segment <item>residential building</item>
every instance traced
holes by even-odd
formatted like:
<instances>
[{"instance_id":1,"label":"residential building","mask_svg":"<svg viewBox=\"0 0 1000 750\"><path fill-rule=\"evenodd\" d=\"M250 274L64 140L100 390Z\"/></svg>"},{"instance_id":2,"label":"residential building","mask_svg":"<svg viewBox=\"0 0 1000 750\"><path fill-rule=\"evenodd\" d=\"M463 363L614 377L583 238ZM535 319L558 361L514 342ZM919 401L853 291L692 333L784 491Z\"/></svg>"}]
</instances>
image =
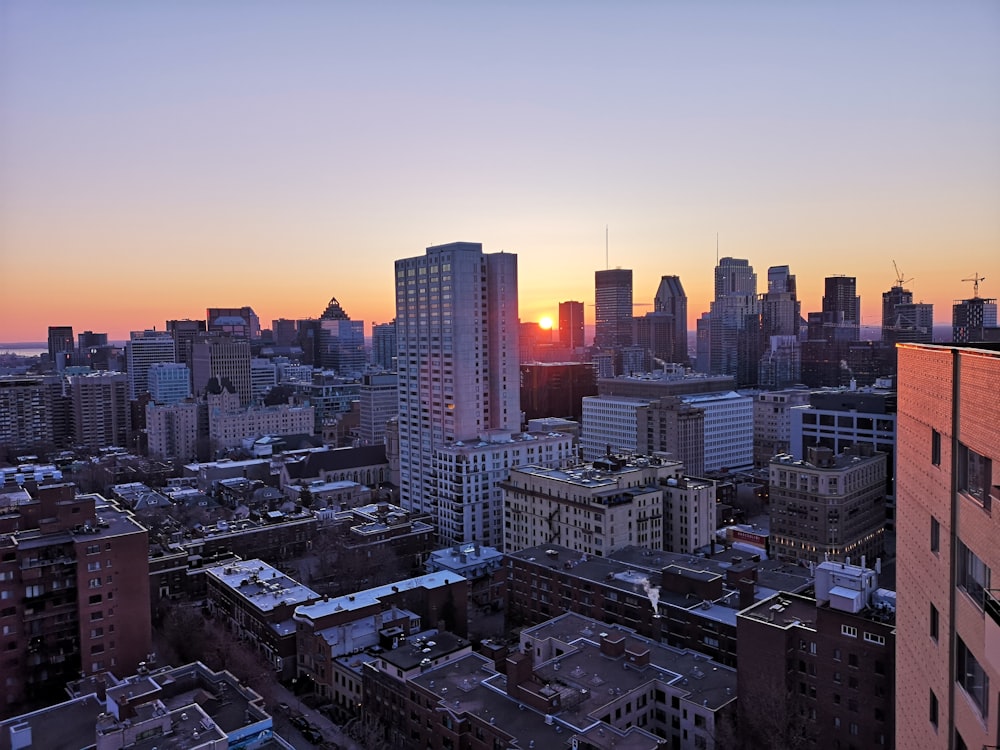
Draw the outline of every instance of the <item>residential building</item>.
<instances>
[{"instance_id":1,"label":"residential building","mask_svg":"<svg viewBox=\"0 0 1000 750\"><path fill-rule=\"evenodd\" d=\"M585 348L585 333L584 303L579 301L565 301L559 303L559 313L558 328L559 342L563 348L575 351Z\"/></svg>"},{"instance_id":2,"label":"residential building","mask_svg":"<svg viewBox=\"0 0 1000 750\"><path fill-rule=\"evenodd\" d=\"M255 651L272 666L280 679L289 680L297 676L296 661L296 628L292 616L298 606L311 604L322 599L319 595L258 558L210 567L205 570L207 588L206 605L213 617L219 618L238 639Z\"/></svg>"},{"instance_id":3,"label":"residential building","mask_svg":"<svg viewBox=\"0 0 1000 750\"><path fill-rule=\"evenodd\" d=\"M364 375L359 389L359 398L360 418L359 437L362 445L380 445L384 443L387 422L399 414L399 400L398 377L395 372L381 373Z\"/></svg>"},{"instance_id":4,"label":"residential building","mask_svg":"<svg viewBox=\"0 0 1000 750\"><path fill-rule=\"evenodd\" d=\"M356 714L358 705L362 703L361 664L369 659L357 657L360 651L380 646L379 654L387 656L398 651L409 655L411 650L406 638L429 629L433 634L428 640L454 643L468 634L467 609L469 582L463 577L448 571L441 571L297 607L293 616L296 626L298 662L298 679L310 682L316 695L331 699L350 714ZM437 657L422 648L434 649L434 644L420 648L412 667L426 666Z\"/></svg>"},{"instance_id":5,"label":"residential building","mask_svg":"<svg viewBox=\"0 0 1000 750\"><path fill-rule=\"evenodd\" d=\"M152 403L163 405L168 405L177 403L191 397L191 376L189 368L186 364L171 362L158 362L150 365L147 372L148 391Z\"/></svg>"},{"instance_id":6,"label":"residential building","mask_svg":"<svg viewBox=\"0 0 1000 750\"><path fill-rule=\"evenodd\" d=\"M518 354L517 256L509 253L483 253L481 243L457 243L427 248L424 255L396 261L396 319L398 350L400 499L404 508L429 512L436 518L443 540L474 541L497 547L502 536L502 499L496 484L502 477L498 467L485 483L476 482L476 501L466 495L467 486L451 486L446 500L436 475L442 462L449 465L463 452L452 447L456 443L477 442L490 431L516 432L520 425Z\"/></svg>"},{"instance_id":7,"label":"residential building","mask_svg":"<svg viewBox=\"0 0 1000 750\"><path fill-rule=\"evenodd\" d=\"M173 337L175 341L176 361L187 365L193 373L193 342L199 335L207 332L207 323L203 320L175 319L166 321L165 328Z\"/></svg>"},{"instance_id":8,"label":"residential building","mask_svg":"<svg viewBox=\"0 0 1000 750\"><path fill-rule=\"evenodd\" d=\"M821 750L892 747L894 743L895 650L896 644L895 592L878 588L876 570L829 560L816 565L815 596L779 592L738 613L737 626L740 735L747 747L782 747L803 743Z\"/></svg>"},{"instance_id":9,"label":"residential building","mask_svg":"<svg viewBox=\"0 0 1000 750\"><path fill-rule=\"evenodd\" d=\"M507 553L507 622L531 626L568 611L605 622L604 630L621 625L651 639L679 648L690 648L727 665L737 665L737 613L757 601L780 591L802 592L813 586L809 569L764 559L741 550L715 551L711 558L638 547L624 549L607 556L585 555L554 542Z\"/></svg>"},{"instance_id":10,"label":"residential building","mask_svg":"<svg viewBox=\"0 0 1000 750\"><path fill-rule=\"evenodd\" d=\"M625 748L651 750L664 747L721 749L730 736L736 701L735 671L689 651L679 650L639 636L627 628L610 628L598 620L568 613L522 631L517 650L491 659L472 652L454 639L412 637L394 649L386 649L363 659L364 716L384 730L379 739L394 747L534 747Z\"/></svg>"},{"instance_id":11,"label":"residential building","mask_svg":"<svg viewBox=\"0 0 1000 750\"><path fill-rule=\"evenodd\" d=\"M129 378L123 373L99 371L87 374L67 376L66 381L69 394L72 426L72 437L75 444L95 452L110 446L128 447L132 435L131 416L129 406Z\"/></svg>"},{"instance_id":12,"label":"residential building","mask_svg":"<svg viewBox=\"0 0 1000 750\"><path fill-rule=\"evenodd\" d=\"M155 363L176 363L176 349L174 339L169 332L149 330L131 332L130 339L126 344L126 356L129 385L129 400L136 400L141 396L149 392L148 373L151 366Z\"/></svg>"},{"instance_id":13,"label":"residential building","mask_svg":"<svg viewBox=\"0 0 1000 750\"><path fill-rule=\"evenodd\" d=\"M897 579L898 602L896 663L896 745L900 748L932 749L993 747L1000 744L998 689L1000 685L1000 605L991 572L1000 570L1000 520L994 510L1000 506L1000 440L998 436L1000 421L1000 348L995 343L946 346L899 344L899 356Z\"/></svg>"},{"instance_id":14,"label":"residential building","mask_svg":"<svg viewBox=\"0 0 1000 750\"><path fill-rule=\"evenodd\" d=\"M71 699L28 714L23 714L0 724L0 742L4 748L100 748L104 750L144 750L153 746L164 750L217 750L222 748L269 747L291 747L275 737L272 718L266 711L264 698L230 672L214 672L199 661L178 667L158 667L152 661L139 665L135 674L120 679L110 672L77 680L66 687Z\"/></svg>"},{"instance_id":15,"label":"residential building","mask_svg":"<svg viewBox=\"0 0 1000 750\"><path fill-rule=\"evenodd\" d=\"M619 349L632 344L633 289L631 269L617 269L595 271L595 333L594 346L603 349Z\"/></svg>"},{"instance_id":16,"label":"residential building","mask_svg":"<svg viewBox=\"0 0 1000 750\"><path fill-rule=\"evenodd\" d=\"M468 442L458 441L436 449L433 458L433 467L437 482L437 495L441 504L436 517L440 542L451 544L481 540L485 546L501 547L504 540L504 499L503 484L514 467L529 465L559 467L575 460L576 449L574 437L563 433L510 433L506 431L494 431L482 435L480 440Z\"/></svg>"},{"instance_id":17,"label":"residential building","mask_svg":"<svg viewBox=\"0 0 1000 750\"><path fill-rule=\"evenodd\" d=\"M425 568L428 573L447 571L463 576L470 582L469 601L472 606L495 612L502 611L506 600L506 572L504 568L504 554L497 549L476 544L464 544L431 551L425 562Z\"/></svg>"},{"instance_id":18,"label":"residential building","mask_svg":"<svg viewBox=\"0 0 1000 750\"><path fill-rule=\"evenodd\" d=\"M591 363L572 362L534 363L520 364L520 401L526 420L554 417L565 418L578 421L582 419L582 401L584 397L598 394L595 366Z\"/></svg>"},{"instance_id":19,"label":"residential building","mask_svg":"<svg viewBox=\"0 0 1000 750\"><path fill-rule=\"evenodd\" d=\"M6 450L16 454L42 447L60 445L66 436L64 428L57 434L57 424L61 421L59 415L64 414L63 422L68 419L60 377L53 375L46 376L32 375L2 375L0 379L0 451Z\"/></svg>"},{"instance_id":20,"label":"residential building","mask_svg":"<svg viewBox=\"0 0 1000 750\"><path fill-rule=\"evenodd\" d=\"M665 488L668 479L676 480L684 474L680 462L641 458L627 460L617 456L608 456L585 464L563 469L527 466L513 468L507 481L503 483L505 514L504 549L508 552L548 543L558 543L572 551L590 555L605 555L624 547L637 545L663 550L663 522L666 503Z\"/></svg>"},{"instance_id":21,"label":"residential building","mask_svg":"<svg viewBox=\"0 0 1000 750\"><path fill-rule=\"evenodd\" d=\"M861 443L838 454L823 446L810 446L804 461L785 454L774 457L769 466L770 526L773 553L780 559L817 563L828 559L849 562L866 556L871 560L883 554L885 523L884 496L887 455Z\"/></svg>"},{"instance_id":22,"label":"residential building","mask_svg":"<svg viewBox=\"0 0 1000 750\"><path fill-rule=\"evenodd\" d=\"M97 494L77 495L75 485L63 483L42 484L16 474L3 474L4 483L0 491L4 509L0 517L0 599L3 603L0 651L3 655L4 701L0 714L4 715L54 700L69 680L114 668L134 670L150 651L151 637L147 558L148 550L147 531L127 513Z\"/></svg>"},{"instance_id":23,"label":"residential building","mask_svg":"<svg viewBox=\"0 0 1000 750\"><path fill-rule=\"evenodd\" d=\"M147 403L145 411L146 422L147 452L150 457L161 460L176 459L187 461L196 460L198 453L200 404L189 399L175 403L159 404L154 401Z\"/></svg>"}]
</instances>

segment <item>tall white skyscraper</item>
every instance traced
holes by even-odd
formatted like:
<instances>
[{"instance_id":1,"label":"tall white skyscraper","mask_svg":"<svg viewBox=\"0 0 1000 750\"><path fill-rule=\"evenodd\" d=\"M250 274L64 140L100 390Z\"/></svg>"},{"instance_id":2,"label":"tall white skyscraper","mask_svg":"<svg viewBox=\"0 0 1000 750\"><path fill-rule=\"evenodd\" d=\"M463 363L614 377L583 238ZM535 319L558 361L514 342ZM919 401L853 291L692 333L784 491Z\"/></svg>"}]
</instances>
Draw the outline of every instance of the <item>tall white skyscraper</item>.
<instances>
[{"instance_id":1,"label":"tall white skyscraper","mask_svg":"<svg viewBox=\"0 0 1000 750\"><path fill-rule=\"evenodd\" d=\"M176 348L174 338L169 332L152 330L131 331L130 339L126 346L126 352L129 388L129 398L134 401L149 390L148 373L151 366L155 363L176 363Z\"/></svg>"},{"instance_id":2,"label":"tall white skyscraper","mask_svg":"<svg viewBox=\"0 0 1000 750\"><path fill-rule=\"evenodd\" d=\"M441 539L474 541L502 545L503 506L502 491L482 475L456 485L439 476L457 456L449 448L469 442L499 445L520 427L517 256L509 253L484 254L480 243L455 243L427 248L425 255L396 261L396 329L398 348L400 479L401 504L406 508L430 512L437 517Z\"/></svg>"}]
</instances>

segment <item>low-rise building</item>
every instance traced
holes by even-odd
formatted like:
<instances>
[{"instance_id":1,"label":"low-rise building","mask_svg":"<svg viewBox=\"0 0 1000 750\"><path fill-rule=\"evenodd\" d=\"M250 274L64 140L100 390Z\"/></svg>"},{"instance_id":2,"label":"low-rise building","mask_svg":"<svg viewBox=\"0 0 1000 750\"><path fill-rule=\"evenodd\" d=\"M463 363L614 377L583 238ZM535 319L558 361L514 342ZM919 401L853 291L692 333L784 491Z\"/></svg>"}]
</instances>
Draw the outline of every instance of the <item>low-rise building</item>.
<instances>
[{"instance_id":1,"label":"low-rise building","mask_svg":"<svg viewBox=\"0 0 1000 750\"><path fill-rule=\"evenodd\" d=\"M178 668L166 667L151 670L144 663L137 673L122 680L107 672L69 684L71 699L28 714L19 715L0 724L0 749L13 750L32 748L96 748L104 750L223 750L230 748L286 748L287 743L275 741L272 718L265 709L263 698L228 672L214 672L199 661Z\"/></svg>"},{"instance_id":2,"label":"low-rise building","mask_svg":"<svg viewBox=\"0 0 1000 750\"><path fill-rule=\"evenodd\" d=\"M781 591L803 591L812 584L809 569L798 566L754 559L749 555L728 550L706 558L635 547L604 557L581 554L558 545L542 545L507 554L507 615L509 624L535 625L566 611L634 629L640 635L675 646L700 651L725 664L736 664L736 614L757 600Z\"/></svg>"},{"instance_id":3,"label":"low-rise building","mask_svg":"<svg viewBox=\"0 0 1000 750\"><path fill-rule=\"evenodd\" d=\"M207 595L206 604L212 614L221 618L238 638L248 642L271 664L281 679L292 679L296 674L296 631L292 616L298 606L320 600L320 595L295 581L258 558L206 568Z\"/></svg>"},{"instance_id":4,"label":"low-rise building","mask_svg":"<svg viewBox=\"0 0 1000 750\"><path fill-rule=\"evenodd\" d=\"M519 650L507 656L502 675L486 657L453 647L435 663L420 653L410 654L411 645L367 659L363 665L364 713L380 729L381 739L402 747L550 747L655 749L667 745L680 748L715 748L731 726L736 704L736 672L691 651L673 648L639 636L632 631L571 613L522 631Z\"/></svg>"}]
</instances>

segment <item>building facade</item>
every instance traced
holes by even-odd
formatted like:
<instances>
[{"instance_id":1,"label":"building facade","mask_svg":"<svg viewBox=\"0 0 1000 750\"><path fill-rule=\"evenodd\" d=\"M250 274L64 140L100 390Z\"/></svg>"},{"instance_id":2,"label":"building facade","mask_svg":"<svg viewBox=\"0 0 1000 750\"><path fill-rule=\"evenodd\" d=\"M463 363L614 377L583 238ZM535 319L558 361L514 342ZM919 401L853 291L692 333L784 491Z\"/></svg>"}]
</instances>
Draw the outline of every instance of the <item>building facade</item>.
<instances>
[{"instance_id":1,"label":"building facade","mask_svg":"<svg viewBox=\"0 0 1000 750\"><path fill-rule=\"evenodd\" d=\"M618 349L632 345L633 286L631 269L610 269L595 272L595 331L594 346L601 349Z\"/></svg>"},{"instance_id":2,"label":"building facade","mask_svg":"<svg viewBox=\"0 0 1000 750\"><path fill-rule=\"evenodd\" d=\"M904 344L899 347L898 536L897 692L896 703L897 747L937 749L994 747L1000 743L998 732L1000 669L1000 607L991 572L1000 569L1000 522L993 512L1000 499L998 426L1000 422L1000 352L995 344L961 347Z\"/></svg>"},{"instance_id":3,"label":"building facade","mask_svg":"<svg viewBox=\"0 0 1000 750\"><path fill-rule=\"evenodd\" d=\"M0 706L0 715L59 697L68 680L114 668L133 671L151 650L151 635L147 560L148 532L128 514L98 495L77 495L75 485L61 483L41 485L23 481L21 485L3 485L1 497L5 507L0 517L0 652L3 663L5 705Z\"/></svg>"},{"instance_id":4,"label":"building facade","mask_svg":"<svg viewBox=\"0 0 1000 750\"><path fill-rule=\"evenodd\" d=\"M838 455L823 446L810 446L805 460L798 460L786 454L777 456L770 462L770 527L773 553L781 559L817 563L828 559L840 561L858 560L865 556L872 560L884 553L884 497L887 455L872 450L869 445L859 445Z\"/></svg>"},{"instance_id":5,"label":"building facade","mask_svg":"<svg viewBox=\"0 0 1000 750\"><path fill-rule=\"evenodd\" d=\"M399 391L400 500L404 508L427 511L439 521L443 538L498 545L502 535L502 500L498 495L485 506L465 502L463 486L443 500L437 481L437 452L457 442L476 441L489 430L516 431L520 425L517 266L517 255L506 253L484 254L479 243L456 243L428 248L424 255L401 260L395 263ZM474 531L476 537L454 538L455 534Z\"/></svg>"},{"instance_id":6,"label":"building facade","mask_svg":"<svg viewBox=\"0 0 1000 750\"><path fill-rule=\"evenodd\" d=\"M131 331L130 339L126 344L126 356L129 385L129 399L134 400L149 392L148 372L151 366L156 363L176 363L176 347L174 339L169 332L152 330Z\"/></svg>"},{"instance_id":7,"label":"building facade","mask_svg":"<svg viewBox=\"0 0 1000 750\"><path fill-rule=\"evenodd\" d=\"M398 377L395 373L380 373L363 375L359 391L359 400L360 416L359 435L362 445L380 445L384 443L387 422L397 416L399 408Z\"/></svg>"},{"instance_id":8,"label":"building facade","mask_svg":"<svg viewBox=\"0 0 1000 750\"><path fill-rule=\"evenodd\" d=\"M585 347L585 332L584 303L579 301L565 301L559 303L558 335L561 346L570 350L577 350Z\"/></svg>"}]
</instances>

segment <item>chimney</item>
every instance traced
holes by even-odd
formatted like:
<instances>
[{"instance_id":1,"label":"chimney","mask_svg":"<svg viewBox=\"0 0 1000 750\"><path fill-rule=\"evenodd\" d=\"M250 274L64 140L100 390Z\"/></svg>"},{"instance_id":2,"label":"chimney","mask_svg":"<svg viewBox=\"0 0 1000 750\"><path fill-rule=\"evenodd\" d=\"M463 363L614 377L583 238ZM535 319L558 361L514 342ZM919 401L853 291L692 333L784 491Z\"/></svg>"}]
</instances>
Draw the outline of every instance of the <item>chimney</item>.
<instances>
[{"instance_id":1,"label":"chimney","mask_svg":"<svg viewBox=\"0 0 1000 750\"><path fill-rule=\"evenodd\" d=\"M506 661L507 682L506 691L509 696L513 698L517 698L519 694L519 688L524 683L530 681L532 674L532 660L529 655L519 651L515 651L507 656Z\"/></svg>"},{"instance_id":2,"label":"chimney","mask_svg":"<svg viewBox=\"0 0 1000 750\"><path fill-rule=\"evenodd\" d=\"M754 603L755 586L755 582L748 578L741 578L738 583L739 609L743 610L750 606Z\"/></svg>"},{"instance_id":3,"label":"chimney","mask_svg":"<svg viewBox=\"0 0 1000 750\"><path fill-rule=\"evenodd\" d=\"M620 634L607 634L601 636L601 641L600 648L603 655L614 657L619 657L624 655L625 651L625 637Z\"/></svg>"}]
</instances>

